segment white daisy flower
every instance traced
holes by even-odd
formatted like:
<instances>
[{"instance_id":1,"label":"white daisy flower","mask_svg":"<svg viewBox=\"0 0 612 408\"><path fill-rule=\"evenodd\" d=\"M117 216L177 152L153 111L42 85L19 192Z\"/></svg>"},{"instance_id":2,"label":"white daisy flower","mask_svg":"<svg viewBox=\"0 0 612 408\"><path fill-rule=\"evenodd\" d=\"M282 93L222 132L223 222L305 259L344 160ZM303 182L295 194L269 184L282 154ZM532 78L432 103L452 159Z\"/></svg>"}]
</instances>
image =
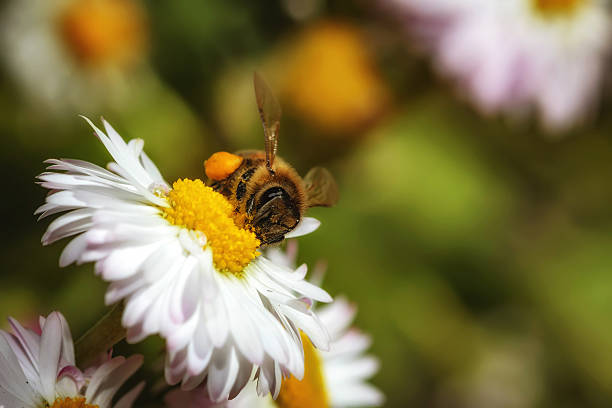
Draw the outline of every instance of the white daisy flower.
<instances>
[{"instance_id":1,"label":"white daisy flower","mask_svg":"<svg viewBox=\"0 0 612 408\"><path fill-rule=\"evenodd\" d=\"M114 395L123 384L142 364L142 356L133 356L127 359L123 357L115 357L106 361L99 366L83 371L76 367L73 342L67 322L59 312L53 312L46 318L40 317L40 333L22 327L16 320L8 319L13 329L13 334L0 330L0 406L7 408L130 408L144 386L143 382L130 391L114 404L111 403Z\"/></svg>"},{"instance_id":2,"label":"white daisy flower","mask_svg":"<svg viewBox=\"0 0 612 408\"><path fill-rule=\"evenodd\" d=\"M258 384L260 393L278 392L282 375L304 376L301 329L318 348L328 348L329 335L310 307L309 298L328 303L332 299L325 291L305 281L306 265L294 270L269 260L258 252L259 242L252 232L238 228L233 221L233 210L226 198L197 180L180 179L170 187L153 163L143 151L143 140L135 139L126 144L116 131L104 120L105 134L87 120L114 160L105 169L84 161L72 160L48 160L50 172L39 175L42 185L52 191L37 212L43 216L68 211L51 223L42 240L46 245L68 236L77 235L66 247L60 258L61 267L74 263L95 262L95 272L111 283L104 298L107 304L125 300L122 323L127 329L127 341L137 342L152 334L159 334L167 340L166 380L171 384L182 382L183 388L192 389L205 379L209 394L216 401L235 396L247 383L254 367L259 367ZM292 233L308 232L319 223L312 219L306 219Z\"/></svg>"},{"instance_id":3,"label":"white daisy flower","mask_svg":"<svg viewBox=\"0 0 612 408\"><path fill-rule=\"evenodd\" d=\"M319 408L364 407L380 406L384 401L384 396L379 390L366 382L370 378L378 371L378 359L364 354L371 344L370 337L351 327L357 309L345 299L340 297L331 304L318 308L317 314L331 335L329 351L317 350L304 336L305 374L302 380L291 377L283 381L276 399L271 396L260 397L254 385L247 386L234 400L217 403L209 398L206 389L198 388L190 391L172 390L166 396L165 400L170 408L284 408L315 407ZM277 248L269 248L265 254L279 263L290 266L295 264L297 249L295 241L289 241L285 253Z\"/></svg>"},{"instance_id":4,"label":"white daisy flower","mask_svg":"<svg viewBox=\"0 0 612 408\"><path fill-rule=\"evenodd\" d=\"M30 99L43 105L46 111L75 108L92 110L101 103L115 103L123 99L130 71L138 65L146 53L148 32L144 10L138 0L12 0L6 3L0 19L0 45L8 70Z\"/></svg>"},{"instance_id":5,"label":"white daisy flower","mask_svg":"<svg viewBox=\"0 0 612 408\"><path fill-rule=\"evenodd\" d=\"M427 40L433 52L436 66L443 75L455 78L481 111L487 114L500 112L520 114L532 109L538 113L544 126L553 131L565 130L588 116L599 96L602 77L607 69L606 60L609 55L612 24L608 0L464 0L386 0L417 18L410 21L412 27Z\"/></svg>"},{"instance_id":6,"label":"white daisy flower","mask_svg":"<svg viewBox=\"0 0 612 408\"><path fill-rule=\"evenodd\" d=\"M198 388L190 391L178 390L170 391L166 397L166 402L170 408L282 408L305 407L331 408L352 407L371 407L383 405L384 397L380 391L366 382L378 369L378 362L374 357L362 355L370 344L370 338L355 329L347 329L355 316L355 307L342 298L338 298L331 304L318 309L317 313L329 331L332 338L329 352L321 351L314 348L307 338L304 338L305 374L301 381L293 377L284 380L277 398L259 396L254 385L247 386L234 400L217 403L210 400L205 390Z\"/></svg>"}]
</instances>

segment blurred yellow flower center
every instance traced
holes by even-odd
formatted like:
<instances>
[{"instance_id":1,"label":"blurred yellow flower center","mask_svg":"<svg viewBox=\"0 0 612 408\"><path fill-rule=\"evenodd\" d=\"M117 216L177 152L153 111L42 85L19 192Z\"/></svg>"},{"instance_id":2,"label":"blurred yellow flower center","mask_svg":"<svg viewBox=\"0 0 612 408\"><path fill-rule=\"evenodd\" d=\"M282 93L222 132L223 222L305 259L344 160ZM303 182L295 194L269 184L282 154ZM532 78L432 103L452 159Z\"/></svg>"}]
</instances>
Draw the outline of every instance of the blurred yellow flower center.
<instances>
[{"instance_id":1,"label":"blurred yellow flower center","mask_svg":"<svg viewBox=\"0 0 612 408\"><path fill-rule=\"evenodd\" d=\"M303 32L294 45L287 59L289 67L283 90L293 108L302 116L324 130L341 133L346 132L350 133L371 121L381 113L388 97L387 92L368 50L365 37L352 25L336 22L322 22Z\"/></svg>"},{"instance_id":2,"label":"blurred yellow flower center","mask_svg":"<svg viewBox=\"0 0 612 408\"><path fill-rule=\"evenodd\" d=\"M236 226L233 219L233 208L224 196L207 186L200 180L178 179L173 185L173 189L166 195L170 206L162 209L165 218L172 224L203 233L206 238L206 245L212 249L214 264L218 270L238 274L255 258L259 255L258 248L260 244L254 233Z\"/></svg>"},{"instance_id":3,"label":"blurred yellow flower center","mask_svg":"<svg viewBox=\"0 0 612 408\"><path fill-rule=\"evenodd\" d=\"M304 361L305 367L304 378L300 381L292 376L283 381L279 395L276 401L276 405L281 408L325 408L329 407L325 383L320 356L308 338L302 333L301 335L304 347Z\"/></svg>"},{"instance_id":4,"label":"blurred yellow flower center","mask_svg":"<svg viewBox=\"0 0 612 408\"><path fill-rule=\"evenodd\" d=\"M583 0L533 0L536 9L540 12L549 15L558 15L563 14L567 15L575 12L579 5L585 1Z\"/></svg>"},{"instance_id":5,"label":"blurred yellow flower center","mask_svg":"<svg viewBox=\"0 0 612 408\"><path fill-rule=\"evenodd\" d=\"M59 398L54 401L53 405L50 405L49 408L99 408L99 406L86 403L86 399L83 397L71 398L70 397L61 399Z\"/></svg>"},{"instance_id":6,"label":"blurred yellow flower center","mask_svg":"<svg viewBox=\"0 0 612 408\"><path fill-rule=\"evenodd\" d=\"M60 33L69 51L81 62L88 65L98 65L106 63L127 63L142 55L146 40L146 26L143 12L134 0L73 0L60 17L59 22Z\"/></svg>"}]
</instances>

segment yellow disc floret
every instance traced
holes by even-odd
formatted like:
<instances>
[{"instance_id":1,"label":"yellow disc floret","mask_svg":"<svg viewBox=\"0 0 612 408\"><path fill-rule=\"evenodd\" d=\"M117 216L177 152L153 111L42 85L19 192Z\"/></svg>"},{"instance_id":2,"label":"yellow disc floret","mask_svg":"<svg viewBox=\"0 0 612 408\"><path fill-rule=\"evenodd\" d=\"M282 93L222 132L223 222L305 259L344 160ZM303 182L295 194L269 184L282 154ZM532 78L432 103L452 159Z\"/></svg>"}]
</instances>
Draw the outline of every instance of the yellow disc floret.
<instances>
[{"instance_id":1,"label":"yellow disc floret","mask_svg":"<svg viewBox=\"0 0 612 408\"><path fill-rule=\"evenodd\" d=\"M329 407L324 377L322 369L321 359L317 351L306 336L302 333L301 335L304 347L304 377L301 381L292 376L284 380L278 397L275 403L281 408L325 408Z\"/></svg>"},{"instance_id":2,"label":"yellow disc floret","mask_svg":"<svg viewBox=\"0 0 612 408\"><path fill-rule=\"evenodd\" d=\"M72 398L68 397L66 398L59 398L54 401L53 405L48 405L49 408L99 408L99 406L86 403L86 399L83 397L78 397Z\"/></svg>"},{"instance_id":3,"label":"yellow disc floret","mask_svg":"<svg viewBox=\"0 0 612 408\"><path fill-rule=\"evenodd\" d=\"M236 226L233 220L233 208L224 196L207 186L200 180L180 179L173 183L173 188L167 195L167 199L170 206L162 209L164 217L172 224L203 233L206 238L206 246L212 249L214 265L218 270L238 274L260 253L256 251L260 244L254 233Z\"/></svg>"}]
</instances>

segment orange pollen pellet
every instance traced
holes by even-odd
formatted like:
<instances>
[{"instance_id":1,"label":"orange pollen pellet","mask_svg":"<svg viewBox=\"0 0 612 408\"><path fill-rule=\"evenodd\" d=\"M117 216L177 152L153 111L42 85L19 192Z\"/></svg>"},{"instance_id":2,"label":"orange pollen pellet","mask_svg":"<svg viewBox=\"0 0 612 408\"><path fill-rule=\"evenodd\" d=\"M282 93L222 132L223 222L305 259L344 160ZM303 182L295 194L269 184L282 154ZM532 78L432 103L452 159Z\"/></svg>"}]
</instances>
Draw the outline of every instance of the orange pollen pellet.
<instances>
[{"instance_id":1,"label":"orange pollen pellet","mask_svg":"<svg viewBox=\"0 0 612 408\"><path fill-rule=\"evenodd\" d=\"M226 152L216 152L204 163L206 176L213 180L223 180L233 173L242 163L243 157Z\"/></svg>"}]
</instances>

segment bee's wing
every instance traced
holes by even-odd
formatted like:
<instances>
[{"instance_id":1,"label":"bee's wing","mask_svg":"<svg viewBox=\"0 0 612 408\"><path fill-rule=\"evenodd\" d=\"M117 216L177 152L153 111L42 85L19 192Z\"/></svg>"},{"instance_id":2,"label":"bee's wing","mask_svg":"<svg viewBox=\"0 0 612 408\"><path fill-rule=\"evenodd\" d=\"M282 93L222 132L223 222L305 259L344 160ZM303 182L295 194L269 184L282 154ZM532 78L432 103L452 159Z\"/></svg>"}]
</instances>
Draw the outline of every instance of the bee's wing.
<instances>
[{"instance_id":1,"label":"bee's wing","mask_svg":"<svg viewBox=\"0 0 612 408\"><path fill-rule=\"evenodd\" d=\"M327 169L320 167L313 167L304 178L308 207L319 206L323 206L327 207L335 205L339 198L339 193L337 184L334 178Z\"/></svg>"},{"instance_id":2,"label":"bee's wing","mask_svg":"<svg viewBox=\"0 0 612 408\"><path fill-rule=\"evenodd\" d=\"M277 150L280 121L282 111L278 101L265 81L256 71L254 74L254 86L257 104L264 131L265 137L266 164L269 170L271 170Z\"/></svg>"}]
</instances>

